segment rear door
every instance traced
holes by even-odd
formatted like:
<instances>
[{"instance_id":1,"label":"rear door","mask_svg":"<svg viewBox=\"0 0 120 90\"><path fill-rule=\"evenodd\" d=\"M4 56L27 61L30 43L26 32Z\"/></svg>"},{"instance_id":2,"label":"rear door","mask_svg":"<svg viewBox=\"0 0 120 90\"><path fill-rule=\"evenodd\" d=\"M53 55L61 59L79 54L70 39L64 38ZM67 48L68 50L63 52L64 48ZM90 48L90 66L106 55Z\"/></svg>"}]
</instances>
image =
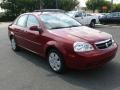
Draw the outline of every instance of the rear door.
<instances>
[{"instance_id":1,"label":"rear door","mask_svg":"<svg viewBox=\"0 0 120 90\"><path fill-rule=\"evenodd\" d=\"M116 12L112 14L112 22L115 24L119 23L119 14L120 13Z\"/></svg>"},{"instance_id":2,"label":"rear door","mask_svg":"<svg viewBox=\"0 0 120 90\"><path fill-rule=\"evenodd\" d=\"M113 16L113 23L116 24L120 23L120 17L118 12L115 12Z\"/></svg>"},{"instance_id":3,"label":"rear door","mask_svg":"<svg viewBox=\"0 0 120 90\"><path fill-rule=\"evenodd\" d=\"M110 14L105 17L107 18L104 18L104 22L108 24L112 23L113 19L113 16L114 15Z\"/></svg>"},{"instance_id":4,"label":"rear door","mask_svg":"<svg viewBox=\"0 0 120 90\"><path fill-rule=\"evenodd\" d=\"M118 22L120 25L120 11L118 14Z\"/></svg>"},{"instance_id":5,"label":"rear door","mask_svg":"<svg viewBox=\"0 0 120 90\"><path fill-rule=\"evenodd\" d=\"M26 43L26 41L24 37L25 37L25 35L26 23L28 15L23 15L19 17L13 27L14 27L14 32L16 40L18 45L24 47Z\"/></svg>"}]
</instances>

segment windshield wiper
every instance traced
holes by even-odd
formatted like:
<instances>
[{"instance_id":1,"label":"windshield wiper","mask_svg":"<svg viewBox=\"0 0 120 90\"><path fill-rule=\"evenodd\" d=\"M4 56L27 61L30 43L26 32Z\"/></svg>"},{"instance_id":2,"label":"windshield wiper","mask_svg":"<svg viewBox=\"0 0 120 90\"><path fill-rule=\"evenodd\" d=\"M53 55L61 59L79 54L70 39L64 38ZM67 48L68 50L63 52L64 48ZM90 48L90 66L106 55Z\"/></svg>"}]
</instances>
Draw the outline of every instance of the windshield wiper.
<instances>
[{"instance_id":1,"label":"windshield wiper","mask_svg":"<svg viewBox=\"0 0 120 90\"><path fill-rule=\"evenodd\" d=\"M65 27L54 27L52 28L50 29L56 29L67 28Z\"/></svg>"},{"instance_id":2,"label":"windshield wiper","mask_svg":"<svg viewBox=\"0 0 120 90\"><path fill-rule=\"evenodd\" d=\"M78 27L82 25L70 25L72 26L62 27L54 27L50 29L56 29L67 28Z\"/></svg>"},{"instance_id":3,"label":"windshield wiper","mask_svg":"<svg viewBox=\"0 0 120 90\"><path fill-rule=\"evenodd\" d=\"M82 25L72 25L70 26L69 27L69 28L74 27L78 27Z\"/></svg>"}]
</instances>

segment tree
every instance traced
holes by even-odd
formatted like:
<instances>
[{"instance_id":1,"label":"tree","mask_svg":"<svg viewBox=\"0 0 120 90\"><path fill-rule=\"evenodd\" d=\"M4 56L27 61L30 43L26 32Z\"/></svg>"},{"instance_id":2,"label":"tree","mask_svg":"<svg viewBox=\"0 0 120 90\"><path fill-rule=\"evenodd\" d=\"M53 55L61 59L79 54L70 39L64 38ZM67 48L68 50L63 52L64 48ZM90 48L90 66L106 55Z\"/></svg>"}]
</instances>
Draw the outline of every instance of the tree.
<instances>
[{"instance_id":1,"label":"tree","mask_svg":"<svg viewBox=\"0 0 120 90\"><path fill-rule=\"evenodd\" d=\"M113 11L119 11L120 13L120 4L113 4Z\"/></svg>"},{"instance_id":2,"label":"tree","mask_svg":"<svg viewBox=\"0 0 120 90\"><path fill-rule=\"evenodd\" d=\"M76 0L3 0L1 4L0 2L0 7L5 10L5 14L3 15L5 15L11 19L14 19L16 17L20 14L25 12L29 12L43 8L48 9L55 9L56 7L56 1L58 1L58 8L61 9L69 11L67 10L72 10L80 3Z\"/></svg>"},{"instance_id":3,"label":"tree","mask_svg":"<svg viewBox=\"0 0 120 90\"><path fill-rule=\"evenodd\" d=\"M103 0L98 8L98 11L101 12L110 12L112 7L111 6L111 2L104 0Z\"/></svg>"},{"instance_id":4,"label":"tree","mask_svg":"<svg viewBox=\"0 0 120 90\"><path fill-rule=\"evenodd\" d=\"M103 0L88 0L86 3L87 8L91 10L93 10L94 13L96 9L97 10L101 12L105 12L104 11L108 12L110 9L111 3L109 1ZM103 7L107 7L106 10L103 10L102 6Z\"/></svg>"},{"instance_id":5,"label":"tree","mask_svg":"<svg viewBox=\"0 0 120 90\"><path fill-rule=\"evenodd\" d=\"M60 0L59 3L59 8L64 10L67 11L73 10L79 3L77 0Z\"/></svg>"},{"instance_id":6,"label":"tree","mask_svg":"<svg viewBox=\"0 0 120 90\"><path fill-rule=\"evenodd\" d=\"M95 11L98 7L97 6L97 1L95 0L88 0L86 3L87 8L91 10L93 10L94 13Z\"/></svg>"},{"instance_id":7,"label":"tree","mask_svg":"<svg viewBox=\"0 0 120 90\"><path fill-rule=\"evenodd\" d=\"M8 15L9 15L14 18L15 17L19 15L21 13L25 12L32 11L36 8L38 8L38 1L34 0L2 0L4 1L0 4L1 8L2 8L7 12L4 12Z\"/></svg>"},{"instance_id":8,"label":"tree","mask_svg":"<svg viewBox=\"0 0 120 90\"><path fill-rule=\"evenodd\" d=\"M53 9L57 8L62 9L66 11L72 10L80 3L76 0L44 0L44 3L43 8L45 8L49 9L49 8ZM57 1L57 5L56 7L56 3ZM49 3L48 4L48 2L49 2Z\"/></svg>"}]
</instances>

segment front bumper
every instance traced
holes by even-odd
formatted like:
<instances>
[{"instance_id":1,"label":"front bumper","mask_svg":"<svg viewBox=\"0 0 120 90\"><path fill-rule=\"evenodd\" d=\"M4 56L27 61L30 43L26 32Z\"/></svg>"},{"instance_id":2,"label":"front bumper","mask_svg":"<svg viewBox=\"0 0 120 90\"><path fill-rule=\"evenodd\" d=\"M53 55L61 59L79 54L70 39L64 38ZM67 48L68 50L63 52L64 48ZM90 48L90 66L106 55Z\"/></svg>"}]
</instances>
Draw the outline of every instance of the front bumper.
<instances>
[{"instance_id":1,"label":"front bumper","mask_svg":"<svg viewBox=\"0 0 120 90\"><path fill-rule=\"evenodd\" d=\"M80 69L82 70L86 69L90 69L102 66L103 65L114 58L116 54L118 47L116 43L115 42L112 46L106 49L102 50L95 50L90 52L82 53L76 53L72 54L74 53L68 54L65 58L66 64L68 68L76 69Z\"/></svg>"}]
</instances>

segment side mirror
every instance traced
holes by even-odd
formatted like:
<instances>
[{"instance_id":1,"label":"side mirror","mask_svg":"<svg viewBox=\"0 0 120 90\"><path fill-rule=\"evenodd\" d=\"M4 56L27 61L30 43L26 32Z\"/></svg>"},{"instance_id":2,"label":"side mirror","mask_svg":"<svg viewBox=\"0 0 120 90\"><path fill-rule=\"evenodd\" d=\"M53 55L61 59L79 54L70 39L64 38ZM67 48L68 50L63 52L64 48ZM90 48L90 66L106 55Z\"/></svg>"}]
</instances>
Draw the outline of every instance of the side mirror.
<instances>
[{"instance_id":1,"label":"side mirror","mask_svg":"<svg viewBox=\"0 0 120 90\"><path fill-rule=\"evenodd\" d=\"M31 26L30 29L32 31L36 31L43 32L42 28L41 28L37 26Z\"/></svg>"}]
</instances>

